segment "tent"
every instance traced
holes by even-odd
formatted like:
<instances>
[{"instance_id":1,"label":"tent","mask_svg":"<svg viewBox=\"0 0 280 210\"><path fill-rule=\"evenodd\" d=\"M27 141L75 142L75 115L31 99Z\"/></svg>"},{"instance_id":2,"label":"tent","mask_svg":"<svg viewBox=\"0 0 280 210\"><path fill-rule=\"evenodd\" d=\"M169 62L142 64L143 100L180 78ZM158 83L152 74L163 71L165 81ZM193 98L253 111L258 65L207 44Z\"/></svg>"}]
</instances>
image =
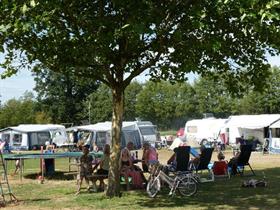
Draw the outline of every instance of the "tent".
<instances>
[{"instance_id":1,"label":"tent","mask_svg":"<svg viewBox=\"0 0 280 210\"><path fill-rule=\"evenodd\" d=\"M1 140L9 143L11 149L17 149L21 150L22 149L29 150L35 148L40 148L40 146L44 146L47 141L54 143L59 146L67 142L67 136L65 128L63 125L51 124L22 124L18 126L8 127L0 130L0 136Z\"/></svg>"},{"instance_id":2,"label":"tent","mask_svg":"<svg viewBox=\"0 0 280 210\"><path fill-rule=\"evenodd\" d=\"M275 153L280 154L280 120L276 122L271 125L270 126L270 135L271 133L269 140L269 148L268 148L270 153Z\"/></svg>"},{"instance_id":3,"label":"tent","mask_svg":"<svg viewBox=\"0 0 280 210\"><path fill-rule=\"evenodd\" d=\"M78 140L80 141L82 140L92 148L95 144L99 149L103 148L105 144L110 144L111 142L111 133L112 123L110 122L100 122L100 123L78 126L67 128L67 130L70 134L73 140L75 133L78 133ZM132 123L123 123L122 132L121 146L122 148L126 146L128 142L132 141L136 149L140 149L142 145L141 142L141 135L137 127L133 126Z\"/></svg>"},{"instance_id":4,"label":"tent","mask_svg":"<svg viewBox=\"0 0 280 210\"><path fill-rule=\"evenodd\" d=\"M229 144L235 144L236 142L236 138L238 138L242 136L246 139L252 138L257 139L261 142L265 142L263 140L269 136L269 126L271 125L280 119L280 114L262 114L260 115L246 115L230 116L226 122L221 130L221 133L225 133L225 135L228 140Z\"/></svg>"}]
</instances>

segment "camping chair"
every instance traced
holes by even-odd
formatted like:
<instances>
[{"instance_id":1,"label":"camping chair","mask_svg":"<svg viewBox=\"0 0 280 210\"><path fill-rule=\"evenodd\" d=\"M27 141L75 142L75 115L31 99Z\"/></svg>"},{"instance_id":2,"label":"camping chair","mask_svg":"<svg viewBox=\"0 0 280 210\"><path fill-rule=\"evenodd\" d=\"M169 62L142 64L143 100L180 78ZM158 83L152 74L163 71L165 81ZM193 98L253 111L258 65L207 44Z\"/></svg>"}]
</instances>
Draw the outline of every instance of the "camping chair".
<instances>
[{"instance_id":1,"label":"camping chair","mask_svg":"<svg viewBox=\"0 0 280 210\"><path fill-rule=\"evenodd\" d=\"M227 161L221 160L223 161L215 161L213 164L212 171L213 169L214 179L219 178L226 178L230 179L230 174L228 169L228 165Z\"/></svg>"},{"instance_id":2,"label":"camping chair","mask_svg":"<svg viewBox=\"0 0 280 210\"><path fill-rule=\"evenodd\" d=\"M180 146L176 148L175 147L174 151L176 155L176 161L177 163L175 171L187 171L189 170L189 166L190 150L190 146Z\"/></svg>"},{"instance_id":3,"label":"camping chair","mask_svg":"<svg viewBox=\"0 0 280 210\"><path fill-rule=\"evenodd\" d=\"M214 176L213 172L212 167L209 166L214 148L205 148L201 154L199 160L199 162L197 166L193 165L190 167L196 171L197 175L199 171L200 173L200 181L203 182L207 182L214 181ZM202 172L203 170L207 170L208 172L209 177L205 179L206 178L201 178Z\"/></svg>"},{"instance_id":4,"label":"camping chair","mask_svg":"<svg viewBox=\"0 0 280 210\"><path fill-rule=\"evenodd\" d=\"M250 169L252 173L252 175L255 175L255 173L250 164L249 165L249 160L251 155L252 149L252 145L241 145L240 148L240 153L237 160L237 173L238 173L243 176L244 174L244 170L245 166L249 166Z\"/></svg>"}]
</instances>

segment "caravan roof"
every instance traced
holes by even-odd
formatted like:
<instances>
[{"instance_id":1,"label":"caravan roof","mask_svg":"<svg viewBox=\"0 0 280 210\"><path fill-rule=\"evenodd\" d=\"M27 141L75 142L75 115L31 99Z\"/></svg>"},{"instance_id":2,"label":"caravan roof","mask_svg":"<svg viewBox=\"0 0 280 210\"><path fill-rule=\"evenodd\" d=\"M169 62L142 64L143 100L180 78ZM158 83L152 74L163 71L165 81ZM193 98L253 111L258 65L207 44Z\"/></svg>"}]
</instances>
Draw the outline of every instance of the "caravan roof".
<instances>
[{"instance_id":1,"label":"caravan roof","mask_svg":"<svg viewBox=\"0 0 280 210\"><path fill-rule=\"evenodd\" d=\"M258 129L270 126L272 124L280 119L280 114L263 114L261 115L248 115L230 116L229 118L226 122L225 127L235 127L251 129Z\"/></svg>"},{"instance_id":2,"label":"caravan roof","mask_svg":"<svg viewBox=\"0 0 280 210\"><path fill-rule=\"evenodd\" d=\"M14 130L16 131L25 133L30 132L36 132L52 130L59 129L64 129L66 128L62 125L52 124L20 124L22 125L12 127L8 127L8 128L2 130L7 130L9 129Z\"/></svg>"}]
</instances>

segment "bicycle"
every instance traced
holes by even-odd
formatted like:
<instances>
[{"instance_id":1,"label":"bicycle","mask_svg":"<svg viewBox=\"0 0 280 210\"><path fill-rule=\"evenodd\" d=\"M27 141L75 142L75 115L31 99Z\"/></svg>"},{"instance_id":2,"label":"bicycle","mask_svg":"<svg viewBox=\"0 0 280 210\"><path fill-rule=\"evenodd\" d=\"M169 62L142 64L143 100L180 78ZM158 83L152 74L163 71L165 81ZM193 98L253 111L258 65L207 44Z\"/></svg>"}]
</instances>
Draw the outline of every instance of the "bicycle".
<instances>
[{"instance_id":1,"label":"bicycle","mask_svg":"<svg viewBox=\"0 0 280 210\"><path fill-rule=\"evenodd\" d=\"M173 197L174 196L177 189L179 193L183 196L187 196L188 197L194 195L197 191L197 181L196 177L193 173L189 172L178 172L176 173L174 178L170 176L167 175L163 170L163 166L161 165L155 165L151 172L151 175L147 184L147 186L146 190L149 197L154 198L160 190L162 185L161 182L163 182L167 183L170 190L169 195Z\"/></svg>"}]
</instances>

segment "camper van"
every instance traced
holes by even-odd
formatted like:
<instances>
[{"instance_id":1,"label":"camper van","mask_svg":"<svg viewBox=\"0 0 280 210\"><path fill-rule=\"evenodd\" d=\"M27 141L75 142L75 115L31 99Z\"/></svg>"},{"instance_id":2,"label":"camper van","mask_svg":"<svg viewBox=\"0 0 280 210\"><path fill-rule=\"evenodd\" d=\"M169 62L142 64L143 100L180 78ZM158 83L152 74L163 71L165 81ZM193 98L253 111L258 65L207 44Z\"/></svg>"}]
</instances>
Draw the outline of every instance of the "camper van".
<instances>
[{"instance_id":1,"label":"camper van","mask_svg":"<svg viewBox=\"0 0 280 210\"><path fill-rule=\"evenodd\" d=\"M219 139L219 133L221 128L224 124L226 120L226 119L207 118L205 119L197 119L191 120L186 122L185 127L185 137L187 141L192 141L197 142L202 145L204 145L210 142L212 142Z\"/></svg>"},{"instance_id":2,"label":"camper van","mask_svg":"<svg viewBox=\"0 0 280 210\"><path fill-rule=\"evenodd\" d=\"M156 146L157 141L158 142L161 142L160 134L158 131L157 126L152 124L152 122L148 121L128 121L123 123L123 125L126 127L133 127L139 131L141 135L141 142L143 145L143 142L149 142L152 146Z\"/></svg>"},{"instance_id":3,"label":"camper van","mask_svg":"<svg viewBox=\"0 0 280 210\"><path fill-rule=\"evenodd\" d=\"M4 129L0 130L0 139L9 143L10 148L13 150L25 150L38 149L42 146L45 146L46 142L54 143L58 146L64 144L67 140L67 136L66 132L65 127L61 125L49 124L23 124L18 126L12 127L8 127Z\"/></svg>"}]
</instances>

